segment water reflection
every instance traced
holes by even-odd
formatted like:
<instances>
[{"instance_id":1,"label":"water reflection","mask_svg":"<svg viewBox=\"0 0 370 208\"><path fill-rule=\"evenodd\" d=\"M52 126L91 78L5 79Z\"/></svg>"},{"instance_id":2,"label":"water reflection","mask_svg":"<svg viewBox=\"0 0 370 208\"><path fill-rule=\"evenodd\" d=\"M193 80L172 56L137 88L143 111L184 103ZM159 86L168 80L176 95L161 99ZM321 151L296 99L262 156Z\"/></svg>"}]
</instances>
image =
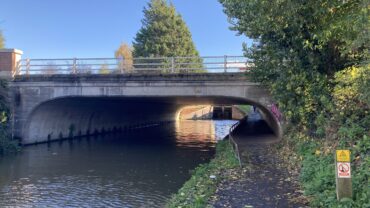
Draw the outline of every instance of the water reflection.
<instances>
[{"instance_id":1,"label":"water reflection","mask_svg":"<svg viewBox=\"0 0 370 208\"><path fill-rule=\"evenodd\" d=\"M161 207L171 194L175 193L189 177L189 171L201 163L208 161L214 153L215 142L227 134L228 126L232 125L235 121L179 121L181 122L158 127L145 129L121 135L111 135L103 137L93 137L53 143L48 145L27 146L19 155L0 158L0 207L136 207Z\"/></svg>"}]
</instances>

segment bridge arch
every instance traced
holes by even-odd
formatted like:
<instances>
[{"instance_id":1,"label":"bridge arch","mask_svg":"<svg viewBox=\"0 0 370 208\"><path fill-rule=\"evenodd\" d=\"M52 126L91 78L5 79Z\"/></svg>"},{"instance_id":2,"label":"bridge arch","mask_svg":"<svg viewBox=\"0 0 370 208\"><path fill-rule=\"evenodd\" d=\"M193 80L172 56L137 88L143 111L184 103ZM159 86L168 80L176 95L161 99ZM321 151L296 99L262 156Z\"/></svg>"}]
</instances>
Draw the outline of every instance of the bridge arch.
<instances>
[{"instance_id":1,"label":"bridge arch","mask_svg":"<svg viewBox=\"0 0 370 208\"><path fill-rule=\"evenodd\" d=\"M277 135L281 135L281 129L277 120L265 106L251 100L224 96L200 97L187 96L183 97L105 97L93 96L85 97L69 96L45 101L34 108L27 119L23 134L24 135L22 143L27 144L48 141L77 136L82 136L105 132L122 131L134 128L140 128L153 125L157 125L163 122L174 121L177 117L179 110L188 105L228 105L245 104L254 105L258 107L267 122Z\"/></svg>"},{"instance_id":2,"label":"bridge arch","mask_svg":"<svg viewBox=\"0 0 370 208\"><path fill-rule=\"evenodd\" d=\"M248 104L257 106L261 111L268 124L272 127L276 135L281 136L282 130L280 124L270 111L271 99L267 90L257 83L250 82L247 77L242 74L229 74L205 74L133 76L117 75L82 75L78 76L62 75L47 76L37 75L16 77L11 84L11 92L13 99L13 132L14 136L20 138L23 144L53 140L71 135L75 136L102 131L146 125L173 120L176 118L176 112L184 106L201 104L216 105Z\"/></svg>"}]
</instances>

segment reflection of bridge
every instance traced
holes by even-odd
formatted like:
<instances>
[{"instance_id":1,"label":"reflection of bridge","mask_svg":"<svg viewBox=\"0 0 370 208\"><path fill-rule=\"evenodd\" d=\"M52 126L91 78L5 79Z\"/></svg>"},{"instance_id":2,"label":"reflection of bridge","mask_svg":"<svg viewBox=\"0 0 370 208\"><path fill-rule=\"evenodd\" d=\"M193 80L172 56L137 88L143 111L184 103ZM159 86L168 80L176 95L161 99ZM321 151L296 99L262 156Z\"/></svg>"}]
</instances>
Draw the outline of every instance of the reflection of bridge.
<instances>
[{"instance_id":1,"label":"reflection of bridge","mask_svg":"<svg viewBox=\"0 0 370 208\"><path fill-rule=\"evenodd\" d=\"M198 104L224 105L237 104L252 104L258 106L263 113L266 120L276 134L281 135L280 125L269 109L271 102L270 96L264 87L256 83L251 82L243 73L168 73L161 73L147 74L141 73L119 74L59 74L54 75L34 74L15 75L10 83L10 93L13 116L13 136L19 138L23 144L47 141L71 136L86 135L109 131L146 126L160 122L174 120L180 109L184 106ZM0 52L0 65L1 75L5 77L15 73L17 62L17 51L9 50Z\"/></svg>"}]
</instances>

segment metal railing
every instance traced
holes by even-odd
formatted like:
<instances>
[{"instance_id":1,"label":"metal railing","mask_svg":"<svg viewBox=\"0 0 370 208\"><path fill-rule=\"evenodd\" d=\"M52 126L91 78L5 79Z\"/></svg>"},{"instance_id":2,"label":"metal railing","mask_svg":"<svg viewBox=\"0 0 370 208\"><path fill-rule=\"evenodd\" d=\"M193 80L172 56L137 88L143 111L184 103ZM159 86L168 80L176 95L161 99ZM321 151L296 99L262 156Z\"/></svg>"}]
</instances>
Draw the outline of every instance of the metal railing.
<instances>
[{"instance_id":1,"label":"metal railing","mask_svg":"<svg viewBox=\"0 0 370 208\"><path fill-rule=\"evenodd\" d=\"M114 74L137 73L145 72L146 73L190 73L195 72L214 73L237 72L244 72L249 70L253 67L252 63L248 62L247 58L243 56L207 56L205 57L164 57L142 58L125 59L121 58L82 58L60 59L21 59L18 63L15 73L15 75L42 74Z\"/></svg>"},{"instance_id":2,"label":"metal railing","mask_svg":"<svg viewBox=\"0 0 370 208\"><path fill-rule=\"evenodd\" d=\"M242 163L240 155L240 153L238 145L233 136L233 132L238 125L240 125L240 124L242 120L239 121L231 126L229 130L229 142L232 146L234 153L235 156L239 163L239 166L242 167Z\"/></svg>"}]
</instances>

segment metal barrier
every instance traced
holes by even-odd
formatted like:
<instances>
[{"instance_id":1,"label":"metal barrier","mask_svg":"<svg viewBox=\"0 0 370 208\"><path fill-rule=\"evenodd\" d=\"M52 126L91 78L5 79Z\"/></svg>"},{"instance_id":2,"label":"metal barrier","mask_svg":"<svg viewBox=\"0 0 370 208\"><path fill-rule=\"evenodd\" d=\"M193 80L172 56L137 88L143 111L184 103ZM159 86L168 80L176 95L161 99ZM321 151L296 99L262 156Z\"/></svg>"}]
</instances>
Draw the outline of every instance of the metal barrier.
<instances>
[{"instance_id":1,"label":"metal barrier","mask_svg":"<svg viewBox=\"0 0 370 208\"><path fill-rule=\"evenodd\" d=\"M237 159L239 163L239 166L242 167L242 165L239 149L238 145L235 140L232 133L238 125L240 125L242 120L239 121L231 126L229 130L229 142L232 146L234 153L234 154Z\"/></svg>"},{"instance_id":2,"label":"metal barrier","mask_svg":"<svg viewBox=\"0 0 370 208\"><path fill-rule=\"evenodd\" d=\"M18 63L15 75L32 74L115 74L138 73L142 72L147 73L189 73L196 72L210 73L243 72L248 71L253 67L253 63L248 62L247 58L243 56L206 56L204 57L164 57L142 58L125 59L121 58L83 58L61 59L21 59Z\"/></svg>"}]
</instances>

